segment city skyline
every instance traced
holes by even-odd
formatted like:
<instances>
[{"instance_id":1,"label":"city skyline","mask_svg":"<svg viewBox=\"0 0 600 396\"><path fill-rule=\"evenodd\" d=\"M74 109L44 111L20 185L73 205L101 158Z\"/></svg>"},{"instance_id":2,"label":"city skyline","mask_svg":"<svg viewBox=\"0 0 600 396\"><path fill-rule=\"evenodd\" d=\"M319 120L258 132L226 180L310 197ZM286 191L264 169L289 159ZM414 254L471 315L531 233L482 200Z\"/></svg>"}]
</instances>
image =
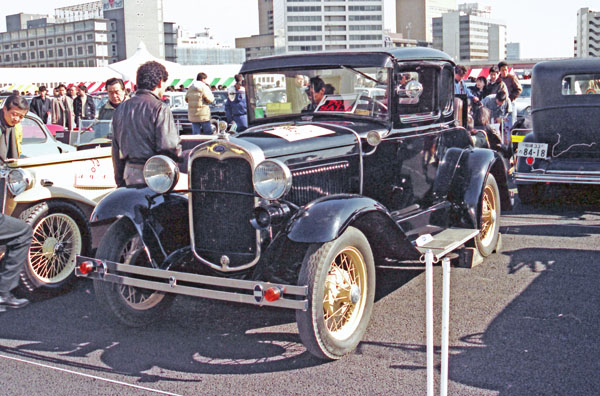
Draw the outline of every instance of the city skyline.
<instances>
[{"instance_id":1,"label":"city skyline","mask_svg":"<svg viewBox=\"0 0 600 396\"><path fill-rule=\"evenodd\" d=\"M487 0L478 3L492 6L492 18L507 23L507 42L517 42L521 44L521 58L540 58L569 57L573 56L573 39L576 33L577 21L577 11L581 8L587 7L595 11L600 11L600 7L593 8L589 0L574 0L567 3L561 3L560 7L549 7L549 2L542 0ZM222 0L217 3L204 4L200 12L187 12L190 3L185 0L168 0L163 3L163 13L165 22L174 22L184 29L193 33L203 32L205 27L209 28L212 37L218 42L227 46L235 47L235 38L258 34L258 6L255 0ZM85 3L85 0L58 0L52 1L30 0L23 3L11 2L3 5L0 21L0 31L6 31L5 16L21 12L26 13L53 14L56 8ZM384 0L385 28L395 32L395 0ZM459 4L467 1L456 1Z\"/></svg>"}]
</instances>

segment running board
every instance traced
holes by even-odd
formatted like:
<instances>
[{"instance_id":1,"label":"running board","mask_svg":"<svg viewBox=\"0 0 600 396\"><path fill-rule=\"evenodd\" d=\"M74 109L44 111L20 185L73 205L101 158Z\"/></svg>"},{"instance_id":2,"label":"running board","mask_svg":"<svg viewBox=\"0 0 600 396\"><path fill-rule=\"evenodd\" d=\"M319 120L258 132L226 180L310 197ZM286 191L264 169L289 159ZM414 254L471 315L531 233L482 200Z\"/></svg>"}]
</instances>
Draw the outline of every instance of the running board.
<instances>
[{"instance_id":1,"label":"running board","mask_svg":"<svg viewBox=\"0 0 600 396\"><path fill-rule=\"evenodd\" d=\"M436 236L426 235L422 236L415 241L417 250L424 255L430 249L434 255L434 261L438 261L449 253L455 250L479 234L479 230L475 229L453 228L449 228L435 235Z\"/></svg>"}]
</instances>

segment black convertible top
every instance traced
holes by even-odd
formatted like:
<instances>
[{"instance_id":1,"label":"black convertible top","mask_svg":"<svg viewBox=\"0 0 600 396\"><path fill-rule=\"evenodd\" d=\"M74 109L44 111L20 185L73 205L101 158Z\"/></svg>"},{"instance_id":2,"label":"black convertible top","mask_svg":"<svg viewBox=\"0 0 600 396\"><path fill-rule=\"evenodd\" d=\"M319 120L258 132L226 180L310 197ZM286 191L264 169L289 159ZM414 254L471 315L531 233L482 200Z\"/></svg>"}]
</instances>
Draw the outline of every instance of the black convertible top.
<instances>
[{"instance_id":1,"label":"black convertible top","mask_svg":"<svg viewBox=\"0 0 600 396\"><path fill-rule=\"evenodd\" d=\"M393 48L376 48L359 50L328 52L300 53L285 55L280 55L248 60L242 66L240 73L249 73L257 71L270 70L275 70L285 68L296 68L313 67L336 66L346 65L356 67L391 67L394 59L400 61L446 61L454 64L453 60L444 52L430 48L422 47L395 47Z\"/></svg>"}]
</instances>

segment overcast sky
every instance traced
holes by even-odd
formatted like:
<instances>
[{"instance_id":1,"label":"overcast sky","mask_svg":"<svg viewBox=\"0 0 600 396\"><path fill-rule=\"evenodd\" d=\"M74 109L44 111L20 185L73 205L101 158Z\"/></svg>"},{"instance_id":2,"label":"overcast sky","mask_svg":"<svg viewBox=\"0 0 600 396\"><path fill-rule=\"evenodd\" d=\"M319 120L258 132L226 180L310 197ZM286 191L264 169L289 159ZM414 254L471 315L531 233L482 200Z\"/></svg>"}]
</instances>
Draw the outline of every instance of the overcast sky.
<instances>
[{"instance_id":1,"label":"overcast sky","mask_svg":"<svg viewBox=\"0 0 600 396\"><path fill-rule=\"evenodd\" d=\"M573 57L573 39L576 34L576 18L578 9L587 7L600 12L600 0L486 0L481 2L492 6L492 17L505 22L507 26L508 42L521 42L521 58ZM170 22L175 22L191 32L201 32L206 27L210 28L211 34L216 40L233 47L235 38L258 34L258 8L256 0L220 0L216 1L164 0L164 20ZM5 31L5 16L21 12L29 13L54 14L55 8L84 3L91 0L27 0L20 2L3 0L0 10L0 31ZM384 0L385 25L395 32L395 0ZM465 1L459 0L458 3L473 2L473 0Z\"/></svg>"}]
</instances>

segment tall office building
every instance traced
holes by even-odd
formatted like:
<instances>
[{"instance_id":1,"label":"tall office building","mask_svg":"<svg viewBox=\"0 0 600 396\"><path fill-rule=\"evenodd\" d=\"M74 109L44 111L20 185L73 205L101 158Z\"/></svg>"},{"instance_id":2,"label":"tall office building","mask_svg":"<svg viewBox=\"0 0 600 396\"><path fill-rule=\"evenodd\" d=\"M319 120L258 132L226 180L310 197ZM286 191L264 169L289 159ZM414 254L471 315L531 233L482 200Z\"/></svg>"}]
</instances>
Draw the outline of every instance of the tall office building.
<instances>
[{"instance_id":1,"label":"tall office building","mask_svg":"<svg viewBox=\"0 0 600 396\"><path fill-rule=\"evenodd\" d=\"M69 67L102 66L128 58L134 54L140 42L144 43L151 54L159 58L175 61L175 39L172 23L165 26L162 15L162 0L100 0L56 9L54 16L22 14L7 15L7 32L0 33L0 67Z\"/></svg>"},{"instance_id":2,"label":"tall office building","mask_svg":"<svg viewBox=\"0 0 600 396\"><path fill-rule=\"evenodd\" d=\"M246 58L275 54L298 52L336 50L378 47L384 47L384 11L383 0L258 0L259 12L259 35L246 38L236 38L236 47L246 49Z\"/></svg>"},{"instance_id":3,"label":"tall office building","mask_svg":"<svg viewBox=\"0 0 600 396\"><path fill-rule=\"evenodd\" d=\"M489 60L493 61L504 60L506 56L506 26L504 22L489 18L490 12L488 7L480 9L473 4L467 4L471 7L461 7L462 11L457 11L446 13L439 17L433 19L433 47L447 53L457 61Z\"/></svg>"},{"instance_id":4,"label":"tall office building","mask_svg":"<svg viewBox=\"0 0 600 396\"><path fill-rule=\"evenodd\" d=\"M396 31L402 34L405 39L424 41L429 42L433 42L433 35L432 22L433 18L439 17L443 14L448 12L457 10L457 4L456 0L396 0Z\"/></svg>"},{"instance_id":5,"label":"tall office building","mask_svg":"<svg viewBox=\"0 0 600 396\"><path fill-rule=\"evenodd\" d=\"M575 56L580 57L600 57L600 12L596 12L592 11L588 8L581 8L577 14L577 29Z\"/></svg>"},{"instance_id":6,"label":"tall office building","mask_svg":"<svg viewBox=\"0 0 600 396\"><path fill-rule=\"evenodd\" d=\"M519 60L521 56L520 55L520 43L513 42L511 43L507 43L506 46L506 60Z\"/></svg>"}]
</instances>

